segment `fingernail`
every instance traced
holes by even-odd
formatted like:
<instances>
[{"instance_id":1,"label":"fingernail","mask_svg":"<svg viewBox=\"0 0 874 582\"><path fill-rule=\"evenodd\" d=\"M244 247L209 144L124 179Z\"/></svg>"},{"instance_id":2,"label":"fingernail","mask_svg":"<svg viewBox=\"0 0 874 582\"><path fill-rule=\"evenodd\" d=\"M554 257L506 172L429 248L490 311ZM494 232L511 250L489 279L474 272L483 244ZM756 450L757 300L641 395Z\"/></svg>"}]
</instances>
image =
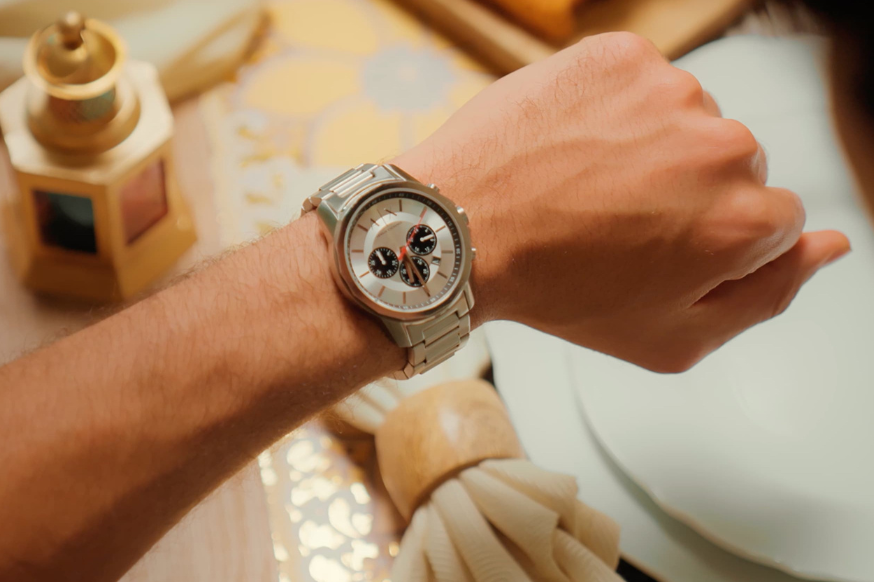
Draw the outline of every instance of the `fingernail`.
<instances>
[{"instance_id":1,"label":"fingernail","mask_svg":"<svg viewBox=\"0 0 874 582\"><path fill-rule=\"evenodd\" d=\"M836 253L829 258L823 265L824 267L831 265L847 255L851 252L851 248L846 248Z\"/></svg>"}]
</instances>

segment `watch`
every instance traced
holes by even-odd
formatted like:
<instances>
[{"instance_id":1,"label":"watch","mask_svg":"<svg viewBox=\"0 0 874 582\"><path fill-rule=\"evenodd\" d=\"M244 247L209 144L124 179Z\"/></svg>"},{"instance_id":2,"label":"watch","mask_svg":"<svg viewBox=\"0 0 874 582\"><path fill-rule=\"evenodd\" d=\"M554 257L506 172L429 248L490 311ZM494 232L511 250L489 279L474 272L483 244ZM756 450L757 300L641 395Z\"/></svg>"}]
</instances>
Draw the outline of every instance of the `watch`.
<instances>
[{"instance_id":1,"label":"watch","mask_svg":"<svg viewBox=\"0 0 874 582\"><path fill-rule=\"evenodd\" d=\"M409 349L406 366L391 376L406 379L429 370L452 356L466 344L470 331L470 314L474 301L469 281L476 249L472 247L467 214L439 192L437 185L423 184L396 166L363 164L328 182L304 202L302 213L317 212L331 248L333 276L342 292L364 310L380 318L392 339L400 346Z\"/></svg>"}]
</instances>

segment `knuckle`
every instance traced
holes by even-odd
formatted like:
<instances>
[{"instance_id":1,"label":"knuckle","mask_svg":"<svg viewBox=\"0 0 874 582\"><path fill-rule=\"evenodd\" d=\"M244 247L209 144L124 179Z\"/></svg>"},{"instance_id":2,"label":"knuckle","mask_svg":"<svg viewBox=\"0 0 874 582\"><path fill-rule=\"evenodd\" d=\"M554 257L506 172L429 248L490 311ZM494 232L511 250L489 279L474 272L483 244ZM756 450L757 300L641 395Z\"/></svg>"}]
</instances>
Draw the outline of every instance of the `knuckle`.
<instances>
[{"instance_id":1,"label":"knuckle","mask_svg":"<svg viewBox=\"0 0 874 582\"><path fill-rule=\"evenodd\" d=\"M803 226L806 221L806 210L800 196L791 190L779 188L770 188L769 191L772 196L780 197L784 200L786 205L792 207L792 212L786 214L794 221L794 225L798 227Z\"/></svg>"},{"instance_id":2,"label":"knuckle","mask_svg":"<svg viewBox=\"0 0 874 582\"><path fill-rule=\"evenodd\" d=\"M670 95L684 103L701 104L704 99L704 90L699 80L692 74L686 71L673 67L668 78L664 82L664 86Z\"/></svg>"},{"instance_id":3,"label":"knuckle","mask_svg":"<svg viewBox=\"0 0 874 582\"><path fill-rule=\"evenodd\" d=\"M720 264L740 276L748 274L751 253L756 256L761 252L763 241L773 241L787 233L790 229L787 219L768 198L767 193L763 188L738 188L727 194L712 210L712 214L700 224L701 228L698 234L704 242L708 253L719 258Z\"/></svg>"},{"instance_id":4,"label":"knuckle","mask_svg":"<svg viewBox=\"0 0 874 582\"><path fill-rule=\"evenodd\" d=\"M721 212L722 216L715 228L711 228L712 235L709 240L713 248L717 249L725 259L726 265L737 271L739 275L746 275L749 271L750 256L760 256L763 243L769 248L790 229L784 217L773 208L761 194L740 193L732 195L729 209Z\"/></svg>"},{"instance_id":5,"label":"knuckle","mask_svg":"<svg viewBox=\"0 0 874 582\"><path fill-rule=\"evenodd\" d=\"M734 194L732 202L732 216L737 225L741 227L740 231L747 235L743 238L753 240L758 240L771 237L781 231L783 226L779 216L774 211L771 205L761 191L742 191Z\"/></svg>"},{"instance_id":6,"label":"knuckle","mask_svg":"<svg viewBox=\"0 0 874 582\"><path fill-rule=\"evenodd\" d=\"M728 119L719 119L719 128L715 137L718 141L721 147L721 151L731 159L742 159L747 160L756 156L759 149L759 143L755 136L749 128L739 121Z\"/></svg>"},{"instance_id":7,"label":"knuckle","mask_svg":"<svg viewBox=\"0 0 874 582\"><path fill-rule=\"evenodd\" d=\"M749 239L754 240L759 240L788 235L802 227L805 220L805 212L800 198L791 191L770 191L764 187L735 194L733 205L737 219L742 224Z\"/></svg>"}]
</instances>

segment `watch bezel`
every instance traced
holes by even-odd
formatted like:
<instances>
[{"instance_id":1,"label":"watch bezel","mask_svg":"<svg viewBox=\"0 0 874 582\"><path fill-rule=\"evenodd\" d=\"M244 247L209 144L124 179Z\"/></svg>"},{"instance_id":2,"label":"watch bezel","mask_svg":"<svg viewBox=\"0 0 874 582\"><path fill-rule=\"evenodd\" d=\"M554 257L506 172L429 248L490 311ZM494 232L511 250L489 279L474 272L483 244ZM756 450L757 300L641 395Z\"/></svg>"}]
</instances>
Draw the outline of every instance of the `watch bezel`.
<instances>
[{"instance_id":1,"label":"watch bezel","mask_svg":"<svg viewBox=\"0 0 874 582\"><path fill-rule=\"evenodd\" d=\"M369 312L380 317L403 322L414 322L436 317L451 308L456 301L463 293L469 281L472 268L472 244L470 230L454 203L435 189L418 182L400 180L375 185L355 195L331 234L333 250L332 271L342 293ZM461 240L462 253L461 268L454 288L434 304L420 310L404 310L391 308L376 301L356 285L354 277L349 268L349 250L347 246L346 236L349 228L357 218L363 206L375 197L394 192L412 192L426 197L442 208L454 223Z\"/></svg>"}]
</instances>

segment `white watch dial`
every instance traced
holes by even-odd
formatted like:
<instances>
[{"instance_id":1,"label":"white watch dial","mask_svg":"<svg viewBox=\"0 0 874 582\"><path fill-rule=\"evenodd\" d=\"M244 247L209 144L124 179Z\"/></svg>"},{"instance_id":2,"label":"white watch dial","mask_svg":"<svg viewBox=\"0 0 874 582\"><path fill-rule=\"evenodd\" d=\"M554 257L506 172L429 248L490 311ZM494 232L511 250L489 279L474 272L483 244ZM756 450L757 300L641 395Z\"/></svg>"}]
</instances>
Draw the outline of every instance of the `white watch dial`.
<instances>
[{"instance_id":1,"label":"white watch dial","mask_svg":"<svg viewBox=\"0 0 874 582\"><path fill-rule=\"evenodd\" d=\"M382 194L366 202L354 215L346 231L346 258L354 283L376 302L393 309L416 312L429 309L448 297L457 286L462 269L463 251L460 233L452 217L436 202L419 193L401 191Z\"/></svg>"}]
</instances>

